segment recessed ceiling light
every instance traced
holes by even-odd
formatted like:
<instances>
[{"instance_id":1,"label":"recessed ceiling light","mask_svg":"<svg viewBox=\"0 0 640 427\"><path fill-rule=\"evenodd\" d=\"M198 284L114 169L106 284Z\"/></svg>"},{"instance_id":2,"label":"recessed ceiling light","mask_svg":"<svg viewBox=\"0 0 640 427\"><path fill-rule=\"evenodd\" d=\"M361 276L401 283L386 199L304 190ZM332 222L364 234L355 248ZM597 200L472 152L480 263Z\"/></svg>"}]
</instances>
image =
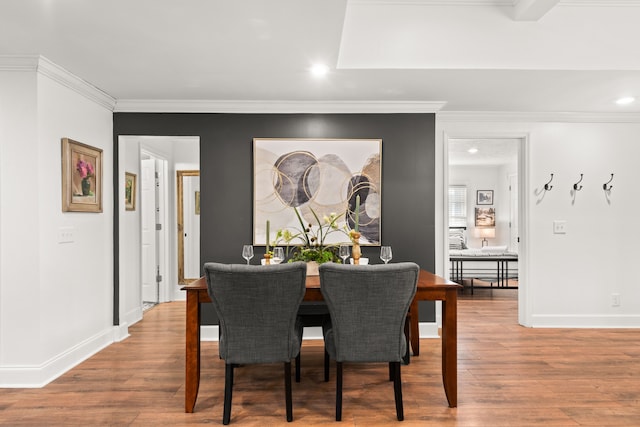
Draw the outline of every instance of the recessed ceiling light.
<instances>
[{"instance_id":1,"label":"recessed ceiling light","mask_svg":"<svg viewBox=\"0 0 640 427\"><path fill-rule=\"evenodd\" d=\"M470 148L469 150L468 148L468 153L474 154L478 152L478 149L476 148Z\"/></svg>"},{"instance_id":2,"label":"recessed ceiling light","mask_svg":"<svg viewBox=\"0 0 640 427\"><path fill-rule=\"evenodd\" d=\"M321 77L325 76L328 72L329 71L329 67L323 64L316 64L312 66L310 72L311 70L312 75L316 77Z\"/></svg>"},{"instance_id":3,"label":"recessed ceiling light","mask_svg":"<svg viewBox=\"0 0 640 427\"><path fill-rule=\"evenodd\" d=\"M623 97L616 100L616 104L621 105L627 105L632 103L636 100L635 99L634 97Z\"/></svg>"}]
</instances>

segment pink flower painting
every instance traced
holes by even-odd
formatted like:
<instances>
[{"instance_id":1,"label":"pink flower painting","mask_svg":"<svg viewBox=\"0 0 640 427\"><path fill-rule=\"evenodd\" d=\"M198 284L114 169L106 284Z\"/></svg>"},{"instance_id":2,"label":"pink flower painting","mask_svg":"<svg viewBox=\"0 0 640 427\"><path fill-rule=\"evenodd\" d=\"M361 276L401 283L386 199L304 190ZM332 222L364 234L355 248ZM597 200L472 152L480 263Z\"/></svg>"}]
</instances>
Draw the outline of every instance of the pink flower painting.
<instances>
[{"instance_id":1,"label":"pink flower painting","mask_svg":"<svg viewBox=\"0 0 640 427\"><path fill-rule=\"evenodd\" d=\"M83 180L94 176L94 167L92 163L79 159L76 165L77 171L79 172L80 176Z\"/></svg>"}]
</instances>

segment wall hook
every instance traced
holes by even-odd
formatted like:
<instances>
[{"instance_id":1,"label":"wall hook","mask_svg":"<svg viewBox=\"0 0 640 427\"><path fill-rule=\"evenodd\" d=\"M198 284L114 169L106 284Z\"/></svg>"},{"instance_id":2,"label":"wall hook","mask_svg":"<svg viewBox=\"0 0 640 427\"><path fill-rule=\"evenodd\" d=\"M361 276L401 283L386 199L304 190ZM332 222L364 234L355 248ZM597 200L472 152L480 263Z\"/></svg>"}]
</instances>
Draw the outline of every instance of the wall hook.
<instances>
[{"instance_id":1,"label":"wall hook","mask_svg":"<svg viewBox=\"0 0 640 427\"><path fill-rule=\"evenodd\" d=\"M583 179L583 175L581 172L580 176L580 180L572 186L575 191L579 191L584 187L581 185L579 186L580 183Z\"/></svg>"},{"instance_id":2,"label":"wall hook","mask_svg":"<svg viewBox=\"0 0 640 427\"><path fill-rule=\"evenodd\" d=\"M553 187L553 186L549 184L552 182L554 175L552 172L550 175L550 180L545 184L544 185L544 190L546 191L550 191Z\"/></svg>"},{"instance_id":3,"label":"wall hook","mask_svg":"<svg viewBox=\"0 0 640 427\"><path fill-rule=\"evenodd\" d=\"M611 173L611 177L609 181L603 184L603 190L606 191L610 191L612 189L612 185L607 186L612 182L614 175L615 174Z\"/></svg>"}]
</instances>

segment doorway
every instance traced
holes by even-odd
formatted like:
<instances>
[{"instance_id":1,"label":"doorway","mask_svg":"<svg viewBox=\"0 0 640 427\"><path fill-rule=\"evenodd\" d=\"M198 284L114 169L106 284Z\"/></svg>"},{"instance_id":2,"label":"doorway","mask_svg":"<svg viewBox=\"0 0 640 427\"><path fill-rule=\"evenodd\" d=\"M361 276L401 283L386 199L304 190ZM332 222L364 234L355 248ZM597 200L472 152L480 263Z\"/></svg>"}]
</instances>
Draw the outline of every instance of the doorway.
<instances>
[{"instance_id":1,"label":"doorway","mask_svg":"<svg viewBox=\"0 0 640 427\"><path fill-rule=\"evenodd\" d=\"M519 137L481 138L451 138L447 139L447 170L448 200L445 206L449 240L445 246L448 253L447 262L449 277L465 286L462 298L488 298L520 300L522 258L520 244L520 227L522 223L520 189L525 140Z\"/></svg>"},{"instance_id":2,"label":"doorway","mask_svg":"<svg viewBox=\"0 0 640 427\"><path fill-rule=\"evenodd\" d=\"M137 176L136 209L126 210L122 202L118 203L117 237L117 287L114 291L114 323L127 327L141 320L145 309L148 305L183 299L184 293L178 283L177 265L176 170L199 170L200 139L196 136L131 136L119 135L118 140L118 181L123 184L125 172Z\"/></svg>"}]
</instances>

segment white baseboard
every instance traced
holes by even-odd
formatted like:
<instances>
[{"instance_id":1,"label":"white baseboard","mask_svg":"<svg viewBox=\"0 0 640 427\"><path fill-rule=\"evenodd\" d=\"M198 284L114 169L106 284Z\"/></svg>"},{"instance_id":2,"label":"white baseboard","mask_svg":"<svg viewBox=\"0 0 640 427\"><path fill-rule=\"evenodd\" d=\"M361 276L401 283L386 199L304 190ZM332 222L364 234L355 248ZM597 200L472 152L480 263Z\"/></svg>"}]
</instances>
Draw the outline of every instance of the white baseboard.
<instances>
[{"instance_id":1,"label":"white baseboard","mask_svg":"<svg viewBox=\"0 0 640 427\"><path fill-rule=\"evenodd\" d=\"M419 334L420 338L440 338L439 331L439 325L435 322L419 322Z\"/></svg>"},{"instance_id":2,"label":"white baseboard","mask_svg":"<svg viewBox=\"0 0 640 427\"><path fill-rule=\"evenodd\" d=\"M544 328L640 328L640 315L533 315L531 327Z\"/></svg>"},{"instance_id":3,"label":"white baseboard","mask_svg":"<svg viewBox=\"0 0 640 427\"><path fill-rule=\"evenodd\" d=\"M141 305L140 307L136 307L126 313L122 316L121 323L124 324L131 326L143 319L143 311Z\"/></svg>"},{"instance_id":4,"label":"white baseboard","mask_svg":"<svg viewBox=\"0 0 640 427\"><path fill-rule=\"evenodd\" d=\"M116 336L118 337L122 336L122 330L118 327L111 327L92 337L43 363L44 364L33 366L0 366L0 388L38 388L43 387L82 362L100 351L114 342Z\"/></svg>"},{"instance_id":5,"label":"white baseboard","mask_svg":"<svg viewBox=\"0 0 640 427\"><path fill-rule=\"evenodd\" d=\"M202 326L201 327L201 341L218 341L219 335L219 326L217 325L204 325Z\"/></svg>"},{"instance_id":6,"label":"white baseboard","mask_svg":"<svg viewBox=\"0 0 640 427\"><path fill-rule=\"evenodd\" d=\"M420 322L419 324L420 338L439 338L438 329L438 325L434 322ZM201 327L201 341L218 341L218 325L205 325ZM304 329L303 336L303 340L323 339L322 328L320 327L308 327Z\"/></svg>"},{"instance_id":7,"label":"white baseboard","mask_svg":"<svg viewBox=\"0 0 640 427\"><path fill-rule=\"evenodd\" d=\"M122 341L130 336L129 332L128 331L129 324L125 323L123 324L114 326L113 329L113 342L118 342Z\"/></svg>"}]
</instances>

